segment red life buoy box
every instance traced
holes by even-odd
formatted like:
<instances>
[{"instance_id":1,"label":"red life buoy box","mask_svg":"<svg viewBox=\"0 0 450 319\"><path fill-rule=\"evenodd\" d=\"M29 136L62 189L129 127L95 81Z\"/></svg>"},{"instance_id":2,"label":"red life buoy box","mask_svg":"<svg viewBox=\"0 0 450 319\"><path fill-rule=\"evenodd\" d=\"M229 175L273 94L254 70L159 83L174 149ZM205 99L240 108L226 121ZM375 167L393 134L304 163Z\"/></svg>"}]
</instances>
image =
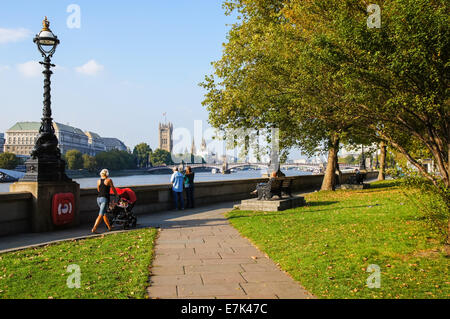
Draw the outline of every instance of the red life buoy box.
<instances>
[{"instance_id":1,"label":"red life buoy box","mask_svg":"<svg viewBox=\"0 0 450 319\"><path fill-rule=\"evenodd\" d=\"M68 224L72 222L74 217L75 205L74 195L71 193L61 193L53 195L52 208L52 217L54 225L58 226Z\"/></svg>"}]
</instances>

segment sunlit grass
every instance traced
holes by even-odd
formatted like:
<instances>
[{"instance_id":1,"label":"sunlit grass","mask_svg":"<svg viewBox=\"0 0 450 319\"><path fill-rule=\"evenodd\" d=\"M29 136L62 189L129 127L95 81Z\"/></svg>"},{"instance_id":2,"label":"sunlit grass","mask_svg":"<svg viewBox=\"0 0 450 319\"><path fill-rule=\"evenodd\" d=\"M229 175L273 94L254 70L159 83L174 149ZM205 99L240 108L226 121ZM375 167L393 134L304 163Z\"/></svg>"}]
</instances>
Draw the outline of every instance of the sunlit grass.
<instances>
[{"instance_id":1,"label":"sunlit grass","mask_svg":"<svg viewBox=\"0 0 450 319\"><path fill-rule=\"evenodd\" d=\"M375 183L371 189L360 191L315 192L306 196L307 206L282 212L254 212L234 211L228 214L229 220L243 235L247 237L313 294L320 298L450 298L449 260L444 251L442 235L432 229L426 222L423 211L411 201L409 196L422 196L418 192L404 189L394 181L379 183ZM381 287L369 289L366 282L371 273L365 272L370 264L378 265L381 269Z\"/></svg>"},{"instance_id":2,"label":"sunlit grass","mask_svg":"<svg viewBox=\"0 0 450 319\"><path fill-rule=\"evenodd\" d=\"M37 298L42 299L55 298L145 298L148 284L149 268L151 264L153 249L153 244L157 231L153 229L144 229L120 233L89 239L65 242L48 246L8 253L0 254L0 298ZM71 273L67 272L67 267L73 264L79 265L81 273L81 288L68 288L67 280Z\"/></svg>"}]
</instances>

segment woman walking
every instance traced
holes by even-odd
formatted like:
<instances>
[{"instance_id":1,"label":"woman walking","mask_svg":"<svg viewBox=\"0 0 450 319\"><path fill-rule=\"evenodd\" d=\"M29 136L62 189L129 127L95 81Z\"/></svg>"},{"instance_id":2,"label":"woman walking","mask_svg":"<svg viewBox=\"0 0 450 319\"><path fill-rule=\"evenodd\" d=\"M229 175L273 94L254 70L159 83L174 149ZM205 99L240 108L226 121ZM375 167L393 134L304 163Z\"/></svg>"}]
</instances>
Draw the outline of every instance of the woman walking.
<instances>
[{"instance_id":1,"label":"woman walking","mask_svg":"<svg viewBox=\"0 0 450 319\"><path fill-rule=\"evenodd\" d=\"M97 229L102 219L105 223L109 231L113 230L109 224L108 219L106 215L107 209L109 205L110 199L110 192L111 187L116 197L119 197L113 183L113 182L109 177L109 172L107 169L103 169L100 173L101 178L97 183L97 188L98 192L97 203L100 209L99 211L99 215L92 230L92 233L97 233Z\"/></svg>"},{"instance_id":2,"label":"woman walking","mask_svg":"<svg viewBox=\"0 0 450 319\"><path fill-rule=\"evenodd\" d=\"M187 207L188 208L194 208L194 181L195 173L193 172L192 171L190 166L187 166L186 171L184 177L184 186L186 191Z\"/></svg>"}]
</instances>

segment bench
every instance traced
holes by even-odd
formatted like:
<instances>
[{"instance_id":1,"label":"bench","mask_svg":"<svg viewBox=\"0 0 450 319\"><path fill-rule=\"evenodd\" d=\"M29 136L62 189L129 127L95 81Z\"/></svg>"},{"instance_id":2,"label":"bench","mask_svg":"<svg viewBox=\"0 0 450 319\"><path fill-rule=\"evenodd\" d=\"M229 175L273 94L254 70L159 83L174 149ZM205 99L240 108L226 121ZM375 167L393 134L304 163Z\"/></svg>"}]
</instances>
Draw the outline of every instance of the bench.
<instances>
[{"instance_id":1,"label":"bench","mask_svg":"<svg viewBox=\"0 0 450 319\"><path fill-rule=\"evenodd\" d=\"M361 174L357 174L349 176L347 183L348 184L354 185L358 185L363 184L364 179L366 178L365 174L359 173Z\"/></svg>"},{"instance_id":2,"label":"bench","mask_svg":"<svg viewBox=\"0 0 450 319\"><path fill-rule=\"evenodd\" d=\"M271 199L275 194L281 199L283 193L289 195L289 197L292 197L292 184L293 178L271 178L268 183L265 183L257 185L258 200L264 199L267 200Z\"/></svg>"}]
</instances>

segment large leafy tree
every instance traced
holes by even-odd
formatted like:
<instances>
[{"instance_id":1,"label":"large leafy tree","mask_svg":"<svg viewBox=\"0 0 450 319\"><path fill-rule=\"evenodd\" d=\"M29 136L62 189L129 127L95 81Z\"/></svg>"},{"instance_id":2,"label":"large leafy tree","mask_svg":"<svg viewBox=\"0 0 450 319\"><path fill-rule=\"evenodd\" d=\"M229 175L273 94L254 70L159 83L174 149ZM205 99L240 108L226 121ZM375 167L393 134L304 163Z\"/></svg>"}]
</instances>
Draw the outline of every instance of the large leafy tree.
<instances>
[{"instance_id":1,"label":"large leafy tree","mask_svg":"<svg viewBox=\"0 0 450 319\"><path fill-rule=\"evenodd\" d=\"M382 28L370 30L367 25L367 2L359 0L317 0L303 1L229 0L224 5L229 12L238 12L240 18L230 31L222 59L214 63L215 73L202 84L208 90L204 103L210 112L210 123L223 130L235 127L280 127L282 148L297 144L305 150L312 152L324 145L329 152L328 168L322 189L329 189L333 182L334 164L340 140L361 136L379 144L383 151L386 143L401 153L426 177L436 184L441 180L449 187L449 156L448 51L448 9L445 1L405 0L379 1L382 15ZM435 161L441 177L428 173L420 163L424 147Z\"/></svg>"},{"instance_id":2,"label":"large leafy tree","mask_svg":"<svg viewBox=\"0 0 450 319\"><path fill-rule=\"evenodd\" d=\"M66 152L65 157L66 163L68 168L72 170L76 170L84 168L83 167L83 156L81 152L77 150L70 150Z\"/></svg>"},{"instance_id":3,"label":"large leafy tree","mask_svg":"<svg viewBox=\"0 0 450 319\"><path fill-rule=\"evenodd\" d=\"M117 170L132 169L136 168L135 160L133 155L125 151L111 150L112 151L98 153L95 157L95 161L99 169L107 168L111 170Z\"/></svg>"},{"instance_id":4,"label":"large leafy tree","mask_svg":"<svg viewBox=\"0 0 450 319\"><path fill-rule=\"evenodd\" d=\"M15 154L6 152L7 153L0 153L0 168L12 170L12 169L16 168L20 161L16 155Z\"/></svg>"},{"instance_id":5,"label":"large leafy tree","mask_svg":"<svg viewBox=\"0 0 450 319\"><path fill-rule=\"evenodd\" d=\"M148 167L150 163L150 158L152 151L151 147L146 143L141 143L137 145L136 145L133 151L133 155L137 158L138 167L143 168Z\"/></svg>"},{"instance_id":6,"label":"large leafy tree","mask_svg":"<svg viewBox=\"0 0 450 319\"><path fill-rule=\"evenodd\" d=\"M91 156L87 154L83 154L82 159L83 157L83 168L89 171L90 172L94 172L97 168L97 164L94 156Z\"/></svg>"},{"instance_id":7,"label":"large leafy tree","mask_svg":"<svg viewBox=\"0 0 450 319\"><path fill-rule=\"evenodd\" d=\"M280 147L285 150L293 146L299 147L306 153L328 152L328 162L322 190L334 189L337 158L341 140L358 132L353 128L363 125L361 117L355 112L354 103L346 94L345 83L339 80L340 74L334 72L333 66L318 61L317 56L323 55L322 59L339 60L326 51L318 51L316 46L301 35L297 35L297 29L289 27L287 18L283 15L284 1L268 1L243 0L225 2L225 7L230 11L236 11L241 15L240 22L234 25L229 33L222 59L214 63L215 74L207 77L202 85L207 91L203 104L209 109L211 125L223 130L239 128L268 129L275 127L280 129Z\"/></svg>"},{"instance_id":8,"label":"large leafy tree","mask_svg":"<svg viewBox=\"0 0 450 319\"><path fill-rule=\"evenodd\" d=\"M156 149L151 155L151 162L153 166L169 165L173 164L171 153L165 150L160 149Z\"/></svg>"},{"instance_id":9,"label":"large leafy tree","mask_svg":"<svg viewBox=\"0 0 450 319\"><path fill-rule=\"evenodd\" d=\"M427 178L437 184L441 181L449 187L449 156L450 130L449 121L450 111L448 99L449 87L448 56L449 52L448 1L442 0L405 0L377 1L381 8L381 28L367 28L367 20L366 1L313 0L311 1L290 1L284 10L294 31L308 35L309 41L319 51L325 53L320 55L322 63L326 64L340 74L348 95L357 106L360 116L367 119L368 127L389 145L398 151ZM427 149L430 157L434 159L440 176L433 175L426 171L421 164L421 159L424 155L422 149ZM340 58L337 64L335 59L323 58L327 56ZM293 25L302 26L301 30Z\"/></svg>"}]
</instances>

